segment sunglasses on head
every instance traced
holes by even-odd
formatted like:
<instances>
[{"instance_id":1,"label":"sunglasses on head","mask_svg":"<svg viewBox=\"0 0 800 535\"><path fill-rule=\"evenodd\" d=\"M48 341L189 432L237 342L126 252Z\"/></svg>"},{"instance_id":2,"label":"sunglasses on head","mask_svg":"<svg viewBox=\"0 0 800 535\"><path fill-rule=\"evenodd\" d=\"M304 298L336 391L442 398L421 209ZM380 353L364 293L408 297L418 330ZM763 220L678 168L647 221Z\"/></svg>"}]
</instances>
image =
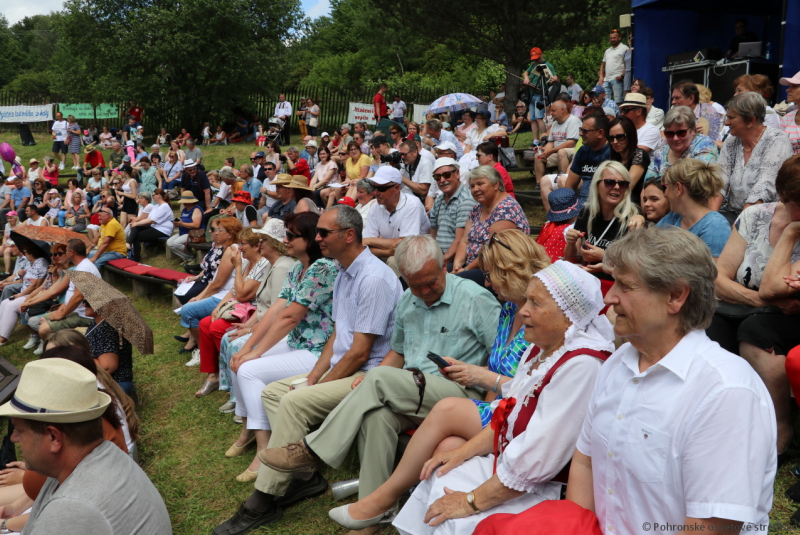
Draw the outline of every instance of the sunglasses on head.
<instances>
[{"instance_id":1,"label":"sunglasses on head","mask_svg":"<svg viewBox=\"0 0 800 535\"><path fill-rule=\"evenodd\" d=\"M439 174L435 173L434 172L433 177L437 182L442 179L450 179L453 174L456 171L446 171L448 172L439 173Z\"/></svg>"},{"instance_id":2,"label":"sunglasses on head","mask_svg":"<svg viewBox=\"0 0 800 535\"><path fill-rule=\"evenodd\" d=\"M623 133L624 134L610 135L608 137L609 141L614 141L619 142L623 141L627 138L627 134Z\"/></svg>"},{"instance_id":3,"label":"sunglasses on head","mask_svg":"<svg viewBox=\"0 0 800 535\"><path fill-rule=\"evenodd\" d=\"M623 180L619 181L612 179L602 179L603 183L605 187L609 189L609 190L614 189L615 186L619 186L620 190L626 190L629 186L629 182Z\"/></svg>"},{"instance_id":4,"label":"sunglasses on head","mask_svg":"<svg viewBox=\"0 0 800 535\"><path fill-rule=\"evenodd\" d=\"M487 248L491 248L492 244L496 242L498 244L510 251L513 252L513 251L510 246L501 241L497 236L496 232L495 234L492 234L487 244Z\"/></svg>"},{"instance_id":5,"label":"sunglasses on head","mask_svg":"<svg viewBox=\"0 0 800 535\"><path fill-rule=\"evenodd\" d=\"M385 192L395 187L396 184L392 183L391 184L379 185L375 186L376 190L381 192Z\"/></svg>"},{"instance_id":6,"label":"sunglasses on head","mask_svg":"<svg viewBox=\"0 0 800 535\"><path fill-rule=\"evenodd\" d=\"M689 129L681 129L676 131L670 131L666 130L665 129L664 134L666 138L671 139L677 136L677 137L681 138L686 137L689 131Z\"/></svg>"},{"instance_id":7,"label":"sunglasses on head","mask_svg":"<svg viewBox=\"0 0 800 535\"><path fill-rule=\"evenodd\" d=\"M328 237L332 232L348 230L350 228L349 227L333 229L319 228L319 226L316 230L316 232L320 237L324 239Z\"/></svg>"},{"instance_id":8,"label":"sunglasses on head","mask_svg":"<svg viewBox=\"0 0 800 535\"><path fill-rule=\"evenodd\" d=\"M412 371L412 376L415 384L418 388L419 394L419 401L417 409L414 414L418 414L424 399L424 394L426 385L426 381L425 377L423 373L420 369L416 368L408 368L408 371Z\"/></svg>"}]
</instances>

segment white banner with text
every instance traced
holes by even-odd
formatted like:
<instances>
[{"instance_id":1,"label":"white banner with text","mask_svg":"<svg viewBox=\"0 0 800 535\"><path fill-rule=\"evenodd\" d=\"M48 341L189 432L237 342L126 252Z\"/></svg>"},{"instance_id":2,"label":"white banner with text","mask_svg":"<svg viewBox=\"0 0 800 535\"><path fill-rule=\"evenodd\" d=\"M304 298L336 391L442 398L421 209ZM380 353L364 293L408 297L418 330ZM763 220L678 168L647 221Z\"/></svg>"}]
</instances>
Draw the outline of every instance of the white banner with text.
<instances>
[{"instance_id":1,"label":"white banner with text","mask_svg":"<svg viewBox=\"0 0 800 535\"><path fill-rule=\"evenodd\" d=\"M6 106L0 106L0 122L7 123L17 123L38 122L49 121L53 120L52 105L48 104L46 105L28 105Z\"/></svg>"}]
</instances>

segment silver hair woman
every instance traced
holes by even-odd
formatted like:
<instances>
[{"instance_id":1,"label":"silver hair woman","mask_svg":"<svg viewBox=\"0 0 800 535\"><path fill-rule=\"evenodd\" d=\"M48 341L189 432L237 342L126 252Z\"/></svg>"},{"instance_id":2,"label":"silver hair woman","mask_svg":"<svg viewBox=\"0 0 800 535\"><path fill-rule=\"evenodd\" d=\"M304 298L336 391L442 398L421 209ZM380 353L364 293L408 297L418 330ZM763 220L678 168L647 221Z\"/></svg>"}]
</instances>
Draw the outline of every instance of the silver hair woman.
<instances>
[{"instance_id":1,"label":"silver hair woman","mask_svg":"<svg viewBox=\"0 0 800 535\"><path fill-rule=\"evenodd\" d=\"M478 204L472 210L466 223L464 232L453 261L452 272L471 279L483 286L483 277L478 268L478 257L480 249L494 234L503 230L518 228L527 234L530 234L530 227L526 216L516 199L506 192L501 175L494 167L486 165L475 168L469 173L469 185L471 194Z\"/></svg>"},{"instance_id":2,"label":"silver hair woman","mask_svg":"<svg viewBox=\"0 0 800 535\"><path fill-rule=\"evenodd\" d=\"M793 153L791 142L788 135L782 130L769 128L763 124L766 111L766 102L762 96L753 92L745 92L737 95L728 102L725 123L730 129L730 134L726 139L722 147L719 158L724 186L724 196L725 204L721 210L732 213L731 220L745 208L753 204L773 202L778 200L775 184L777 173L781 166ZM719 196L712 205L712 209L719 209L723 202L723 197Z\"/></svg>"},{"instance_id":3,"label":"silver hair woman","mask_svg":"<svg viewBox=\"0 0 800 535\"><path fill-rule=\"evenodd\" d=\"M565 259L582 264L591 272L610 283L610 278L602 269L604 251L609 245L627 232L630 220L639 213L631 197L630 184L630 176L626 168L619 162L609 160L601 164L593 176L587 205L583 209L574 226L566 235Z\"/></svg>"},{"instance_id":4,"label":"silver hair woman","mask_svg":"<svg viewBox=\"0 0 800 535\"><path fill-rule=\"evenodd\" d=\"M667 112L664 122L664 135L668 145L652 153L650 165L645 176L645 182L652 180L661 180L669 167L683 158L693 158L708 163L715 163L719 155L714 141L707 136L695 133L696 125L695 115L692 109L687 106L675 106Z\"/></svg>"},{"instance_id":5,"label":"silver hair woman","mask_svg":"<svg viewBox=\"0 0 800 535\"><path fill-rule=\"evenodd\" d=\"M776 464L776 418L767 388L750 366L709 339L703 330L714 315L716 266L706 245L695 235L674 227L655 227L634 231L611 245L606 252L606 261L616 281L604 299L616 312L615 334L628 340L604 364L597 379L572 461L566 499L595 512L605 533L637 531L628 527L646 525L655 513L666 523L692 526L690 531L739 531L744 523L769 524Z\"/></svg>"}]
</instances>

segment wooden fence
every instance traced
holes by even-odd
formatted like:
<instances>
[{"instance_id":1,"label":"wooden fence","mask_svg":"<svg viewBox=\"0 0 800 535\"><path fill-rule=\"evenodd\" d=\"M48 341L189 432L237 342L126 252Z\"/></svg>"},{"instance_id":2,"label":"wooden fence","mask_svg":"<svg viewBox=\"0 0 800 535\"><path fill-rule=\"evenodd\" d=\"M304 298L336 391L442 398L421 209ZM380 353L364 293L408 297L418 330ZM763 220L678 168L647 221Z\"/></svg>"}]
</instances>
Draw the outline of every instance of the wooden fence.
<instances>
[{"instance_id":1,"label":"wooden fence","mask_svg":"<svg viewBox=\"0 0 800 535\"><path fill-rule=\"evenodd\" d=\"M349 102L358 102L371 103L377 89L376 87L367 87L360 89L345 89L310 86L301 86L284 92L287 101L291 103L294 111L298 111L300 99L304 97L312 97L321 110L318 132L331 131L338 128L348 120ZM174 136L184 127L194 134L199 135L203 125L184 125L176 114L170 112L168 104L154 106L149 110L147 104L142 104L144 111L142 123L147 137L155 136L163 126ZM277 102L277 95L253 95L249 100L238 106L243 116L250 120L254 114L258 115L263 123L272 116ZM413 103L427 104L442 95L456 91L465 91L465 88L422 88L406 87L398 92L411 111ZM53 100L32 98L8 92L0 91L0 106L23 105L37 105L54 103ZM128 108L128 103L118 103L119 114L116 119L78 119L82 127L94 122L100 128L104 126L121 128L126 122L124 115ZM44 132L48 130L49 122L28 123L33 132ZM16 131L18 126L14 123L0 123L0 131ZM292 133L299 133L298 116L293 114L290 125ZM229 131L234 127L234 117L222 124ZM394 94L390 89L390 96Z\"/></svg>"}]
</instances>

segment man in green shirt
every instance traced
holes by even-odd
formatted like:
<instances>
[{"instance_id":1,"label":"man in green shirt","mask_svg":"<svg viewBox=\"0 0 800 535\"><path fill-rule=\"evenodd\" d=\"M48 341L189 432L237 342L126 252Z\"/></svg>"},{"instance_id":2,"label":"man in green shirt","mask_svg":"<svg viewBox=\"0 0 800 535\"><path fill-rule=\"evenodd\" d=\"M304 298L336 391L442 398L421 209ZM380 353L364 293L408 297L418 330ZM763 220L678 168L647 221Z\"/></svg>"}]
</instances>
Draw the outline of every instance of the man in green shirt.
<instances>
[{"instance_id":1,"label":"man in green shirt","mask_svg":"<svg viewBox=\"0 0 800 535\"><path fill-rule=\"evenodd\" d=\"M539 139L540 134L544 134L546 130L544 119L545 116L546 106L543 95L543 87L546 88L546 80L541 70L536 69L537 65L545 64L553 77L557 74L552 64L544 59L542 51L539 47L533 47L530 52L531 65L524 71L522 86L527 87L531 95L529 111L529 117L533 134L533 140Z\"/></svg>"},{"instance_id":2,"label":"man in green shirt","mask_svg":"<svg viewBox=\"0 0 800 535\"><path fill-rule=\"evenodd\" d=\"M302 440L280 448L259 451L259 459L268 466L282 472L315 470L322 462L334 467L342 466L353 442L357 440L361 467L358 497L365 498L387 480L392 472L399 433L418 426L438 401L447 397L479 399L491 385L460 384L444 377L437 365L426 357L429 352L458 359L459 363L484 366L495 340L500 308L499 303L487 290L472 282L446 272L441 247L430 235L408 236L398 245L395 255L399 270L409 287L398 302L390 350L379 366L353 381L354 389L327 417L320 428Z\"/></svg>"}]
</instances>

